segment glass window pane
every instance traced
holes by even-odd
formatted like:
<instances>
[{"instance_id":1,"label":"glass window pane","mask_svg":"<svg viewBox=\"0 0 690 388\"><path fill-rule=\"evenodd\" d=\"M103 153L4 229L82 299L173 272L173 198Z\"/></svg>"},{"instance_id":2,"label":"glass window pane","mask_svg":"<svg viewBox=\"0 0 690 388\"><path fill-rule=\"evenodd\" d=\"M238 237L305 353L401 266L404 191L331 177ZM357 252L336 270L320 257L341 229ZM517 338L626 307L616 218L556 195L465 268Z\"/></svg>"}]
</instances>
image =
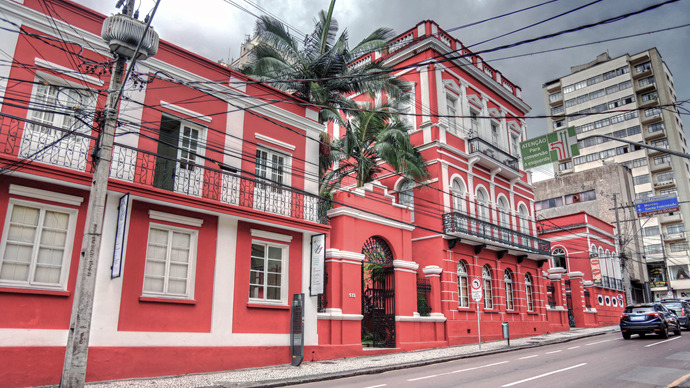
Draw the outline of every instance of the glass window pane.
<instances>
[{"instance_id":1,"label":"glass window pane","mask_svg":"<svg viewBox=\"0 0 690 388\"><path fill-rule=\"evenodd\" d=\"M144 291L155 292L156 292L163 293L164 281L162 278L154 278L146 276L144 280L144 288L143 286Z\"/></svg>"},{"instance_id":2,"label":"glass window pane","mask_svg":"<svg viewBox=\"0 0 690 388\"><path fill-rule=\"evenodd\" d=\"M270 259L281 260L282 258L282 249L277 247L269 247L268 250L268 256Z\"/></svg>"},{"instance_id":3,"label":"glass window pane","mask_svg":"<svg viewBox=\"0 0 690 388\"><path fill-rule=\"evenodd\" d=\"M254 257L262 257L263 259L264 255L265 247L261 245L253 244L252 243L251 256Z\"/></svg>"},{"instance_id":4,"label":"glass window pane","mask_svg":"<svg viewBox=\"0 0 690 388\"><path fill-rule=\"evenodd\" d=\"M267 270L271 272L281 272L282 266L282 262L277 260L268 260Z\"/></svg>"}]
</instances>

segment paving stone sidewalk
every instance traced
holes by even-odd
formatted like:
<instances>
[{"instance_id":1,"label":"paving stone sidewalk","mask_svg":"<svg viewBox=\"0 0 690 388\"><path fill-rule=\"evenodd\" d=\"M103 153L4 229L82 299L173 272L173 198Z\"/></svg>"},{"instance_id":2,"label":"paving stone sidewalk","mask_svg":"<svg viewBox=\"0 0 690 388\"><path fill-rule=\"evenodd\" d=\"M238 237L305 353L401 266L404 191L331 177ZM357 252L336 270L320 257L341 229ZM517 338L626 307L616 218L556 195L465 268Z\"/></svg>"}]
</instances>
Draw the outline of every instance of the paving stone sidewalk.
<instances>
[{"instance_id":1,"label":"paving stone sidewalk","mask_svg":"<svg viewBox=\"0 0 690 388\"><path fill-rule=\"evenodd\" d=\"M121 380L86 384L90 388L171 387L189 388L189 387L273 387L326 380L370 373L378 373L391 370L420 366L447 361L558 343L619 331L618 326L608 326L596 328L576 328L566 332L560 332L511 340L508 348L506 340L483 343L480 351L477 344L464 345L407 352L332 360L305 362L299 366L283 365L190 375L141 379Z\"/></svg>"}]
</instances>

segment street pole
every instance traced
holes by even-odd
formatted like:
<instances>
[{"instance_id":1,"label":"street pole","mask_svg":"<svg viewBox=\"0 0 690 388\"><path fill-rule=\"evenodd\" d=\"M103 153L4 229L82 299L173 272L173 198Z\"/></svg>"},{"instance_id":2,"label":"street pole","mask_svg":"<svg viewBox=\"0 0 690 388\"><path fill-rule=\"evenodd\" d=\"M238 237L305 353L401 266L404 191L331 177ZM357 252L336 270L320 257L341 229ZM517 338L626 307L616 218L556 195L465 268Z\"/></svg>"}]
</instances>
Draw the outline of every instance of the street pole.
<instances>
[{"instance_id":1,"label":"street pole","mask_svg":"<svg viewBox=\"0 0 690 388\"><path fill-rule=\"evenodd\" d=\"M97 269L102 236L103 222L114 140L114 135L117 127L118 105L126 79L128 78L135 64L137 55L140 49L160 1L158 0L135 50L127 74L124 73L127 57L123 55L118 55L108 91L108 98L104 113L104 125L99 138L94 160L95 166L87 210L85 227L78 271L77 280L60 387L65 388L79 388L84 387L87 363ZM134 8L134 0L127 0L123 13L131 18ZM118 6L123 4L120 0Z\"/></svg>"},{"instance_id":2,"label":"street pole","mask_svg":"<svg viewBox=\"0 0 690 388\"><path fill-rule=\"evenodd\" d=\"M617 242L619 254L620 262L619 264L621 268L623 278L623 282L626 298L626 304L629 305L633 304L631 288L631 283L627 260L628 258L624 251L624 247L622 243L622 232L620 226L620 222L618 213L617 198L617 193L613 193L613 200L614 204L615 214L617 233Z\"/></svg>"}]
</instances>

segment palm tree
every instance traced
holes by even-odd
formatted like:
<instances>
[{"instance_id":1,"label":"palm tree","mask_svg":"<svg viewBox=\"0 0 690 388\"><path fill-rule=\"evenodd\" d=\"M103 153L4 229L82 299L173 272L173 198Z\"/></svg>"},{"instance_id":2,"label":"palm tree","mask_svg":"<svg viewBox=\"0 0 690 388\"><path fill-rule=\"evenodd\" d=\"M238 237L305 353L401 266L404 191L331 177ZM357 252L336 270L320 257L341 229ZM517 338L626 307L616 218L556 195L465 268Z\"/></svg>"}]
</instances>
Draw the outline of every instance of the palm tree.
<instances>
[{"instance_id":1,"label":"palm tree","mask_svg":"<svg viewBox=\"0 0 690 388\"><path fill-rule=\"evenodd\" d=\"M387 163L396 171L418 178L427 176L424 160L410 143L406 125L389 111L396 103L406 100L407 83L389 74L381 59L353 65L353 61L371 52L385 50L388 41L395 36L391 29L381 28L377 29L350 50L348 43L348 34L345 29L338 37L338 23L332 16L335 0L332 0L328 12L320 11L313 32L305 37L302 44L290 34L288 28L275 18L264 16L257 21L255 32L258 42L253 51L253 59L241 71L262 81L272 81L275 86L322 108L320 114L320 122L339 121L346 129L345 137L331 142L327 135L321 137L320 161L321 193L327 196L348 174L355 174L358 187L372 180L383 170L378 164L378 158ZM361 93L385 95L392 104L379 106L369 111L362 111L349 96ZM339 168L330 170L335 160L340 161ZM351 120L343 120L341 113L352 116Z\"/></svg>"},{"instance_id":2,"label":"palm tree","mask_svg":"<svg viewBox=\"0 0 690 388\"><path fill-rule=\"evenodd\" d=\"M254 58L242 69L243 73L264 81L273 81L275 86L322 108L320 119L322 123L339 117L338 109L347 109L355 106L348 96L359 93L384 92L393 99L402 94L406 84L388 74L381 60L374 60L358 66L348 66L356 59L371 52L384 49L388 41L394 37L393 30L386 28L377 29L350 50L347 29L338 36L338 23L332 16L335 0L332 0L328 12L320 11L313 32L305 37L302 44L290 34L288 28L275 18L264 16L257 21L255 32L258 42L252 53Z\"/></svg>"},{"instance_id":3,"label":"palm tree","mask_svg":"<svg viewBox=\"0 0 690 388\"><path fill-rule=\"evenodd\" d=\"M328 192L339 185L346 176L354 176L358 188L372 180L385 169L380 163L385 162L393 170L411 178L419 180L429 177L424 160L419 152L410 142L408 132L411 127L395 113L396 103L378 104L365 103L361 105L359 110L355 110L345 119L339 117L340 125L346 130L344 136L333 141L332 146L331 161L338 160L338 167L328 172L322 181L321 192Z\"/></svg>"}]
</instances>

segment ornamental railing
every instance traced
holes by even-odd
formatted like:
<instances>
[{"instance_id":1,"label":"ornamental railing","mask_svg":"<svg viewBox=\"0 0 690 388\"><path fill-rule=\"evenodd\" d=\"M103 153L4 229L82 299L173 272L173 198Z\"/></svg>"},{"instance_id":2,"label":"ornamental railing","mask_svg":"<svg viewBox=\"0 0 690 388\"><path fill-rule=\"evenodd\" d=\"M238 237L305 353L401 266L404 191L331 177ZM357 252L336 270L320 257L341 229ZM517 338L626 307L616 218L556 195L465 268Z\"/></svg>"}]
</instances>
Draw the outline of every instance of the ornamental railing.
<instances>
[{"instance_id":1,"label":"ornamental railing","mask_svg":"<svg viewBox=\"0 0 690 388\"><path fill-rule=\"evenodd\" d=\"M499 163L511 168L516 171L519 171L518 159L502 150L498 147L479 137L475 137L470 139L469 140L469 153L480 153L490 158Z\"/></svg>"},{"instance_id":2,"label":"ornamental railing","mask_svg":"<svg viewBox=\"0 0 690 388\"><path fill-rule=\"evenodd\" d=\"M537 254L550 255L550 242L546 240L541 239L504 227L499 226L487 221L478 219L459 212L451 212L443 215L443 223L444 233L456 235L461 234L468 235L495 242L504 244L513 248Z\"/></svg>"},{"instance_id":3,"label":"ornamental railing","mask_svg":"<svg viewBox=\"0 0 690 388\"><path fill-rule=\"evenodd\" d=\"M116 144L113 149L110 178L154 189L160 189L208 201L324 224L326 220L326 201L319 196L254 177L249 174L225 169L209 167L210 162L197 157L198 162L167 157L121 144ZM2 163L0 167L8 169L17 168L27 163L35 162L92 174L91 150L96 139L92 136L81 133L7 115L0 115L0 153L20 159L16 162Z\"/></svg>"}]
</instances>

